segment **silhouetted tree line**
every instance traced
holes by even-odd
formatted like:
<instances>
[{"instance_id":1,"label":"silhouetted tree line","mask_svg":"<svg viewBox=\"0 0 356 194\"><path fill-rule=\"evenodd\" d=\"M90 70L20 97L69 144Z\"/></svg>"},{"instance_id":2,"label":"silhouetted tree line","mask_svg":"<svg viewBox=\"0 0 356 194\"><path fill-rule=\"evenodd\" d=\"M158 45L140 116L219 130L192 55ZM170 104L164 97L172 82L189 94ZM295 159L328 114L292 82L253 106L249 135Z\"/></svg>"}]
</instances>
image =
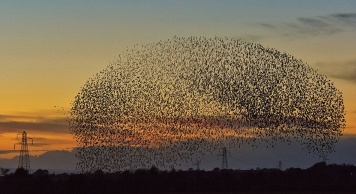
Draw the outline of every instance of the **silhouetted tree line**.
<instances>
[{"instance_id":1,"label":"silhouetted tree line","mask_svg":"<svg viewBox=\"0 0 356 194\"><path fill-rule=\"evenodd\" d=\"M182 171L173 169L169 171L161 171L155 167L148 169L140 169L133 172L129 171L110 173L105 173L99 170L91 174L49 174L47 170L38 169L35 173L29 174L25 169L17 169L15 173L0 177L0 194L14 193L34 193L38 194L43 193L64 193L68 194L83 193L154 193L197 192L287 192L334 192L338 193L343 192L356 192L356 167L352 165L337 165L335 164L327 165L321 162L314 165L308 169L290 168L283 171L277 169L241 170L221 170L217 168L211 171L205 171L201 170L197 171Z\"/></svg>"}]
</instances>

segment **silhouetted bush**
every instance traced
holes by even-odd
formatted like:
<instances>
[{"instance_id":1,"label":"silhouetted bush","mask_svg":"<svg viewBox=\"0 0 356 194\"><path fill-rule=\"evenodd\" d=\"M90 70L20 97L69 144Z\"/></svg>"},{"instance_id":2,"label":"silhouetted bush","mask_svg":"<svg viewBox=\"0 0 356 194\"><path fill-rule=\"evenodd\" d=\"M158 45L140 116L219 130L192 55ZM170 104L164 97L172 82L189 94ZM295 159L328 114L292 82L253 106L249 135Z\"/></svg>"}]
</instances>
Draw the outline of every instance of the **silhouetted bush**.
<instances>
[{"instance_id":1,"label":"silhouetted bush","mask_svg":"<svg viewBox=\"0 0 356 194\"><path fill-rule=\"evenodd\" d=\"M333 164L329 165L318 163L307 169L290 168L283 171L276 169L245 170L217 169L210 171L199 170L187 171L161 171L155 167L148 169L139 169L135 171L128 171L112 173L105 173L99 170L91 174L60 174L56 175L48 174L48 171L39 169L31 175L23 169L17 169L15 173L1 178L0 181L0 194L33 193L52 193L57 194L64 193L68 194L83 193L87 194L96 193L150 193L159 192L163 193L184 192L279 192L283 193L288 192L351 192L356 192L356 167L352 165L339 165Z\"/></svg>"},{"instance_id":2,"label":"silhouetted bush","mask_svg":"<svg viewBox=\"0 0 356 194\"><path fill-rule=\"evenodd\" d=\"M28 176L29 173L28 170L21 168L17 168L15 172L14 173L15 176L18 177L24 177Z\"/></svg>"},{"instance_id":3,"label":"silhouetted bush","mask_svg":"<svg viewBox=\"0 0 356 194\"><path fill-rule=\"evenodd\" d=\"M34 176L43 177L44 176L48 176L49 174L48 170L45 170L39 169L33 173Z\"/></svg>"}]
</instances>

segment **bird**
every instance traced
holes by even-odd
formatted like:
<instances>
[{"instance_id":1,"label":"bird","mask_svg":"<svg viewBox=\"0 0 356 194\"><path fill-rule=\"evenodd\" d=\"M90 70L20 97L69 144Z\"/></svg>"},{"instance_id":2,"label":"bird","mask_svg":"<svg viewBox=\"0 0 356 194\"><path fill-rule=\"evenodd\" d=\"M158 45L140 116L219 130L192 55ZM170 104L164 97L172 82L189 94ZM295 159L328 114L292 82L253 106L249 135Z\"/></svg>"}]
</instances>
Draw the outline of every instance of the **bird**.
<instances>
[{"instance_id":1,"label":"bird","mask_svg":"<svg viewBox=\"0 0 356 194\"><path fill-rule=\"evenodd\" d=\"M327 77L319 74L306 63L290 55L262 45L224 37L174 37L170 39L144 45L135 44L132 48L128 48L104 69L88 79L74 98L68 115L69 129L74 138L78 142L77 167L83 172L93 172L98 169L112 172L143 168L155 165L163 168L186 163L194 158L200 159L207 153L216 151L226 144L232 147L250 146L258 150L260 144L265 143L267 148L273 149L278 142L291 143L291 139L296 139L307 152L321 156L331 153L345 126L345 113L342 94Z\"/></svg>"}]
</instances>

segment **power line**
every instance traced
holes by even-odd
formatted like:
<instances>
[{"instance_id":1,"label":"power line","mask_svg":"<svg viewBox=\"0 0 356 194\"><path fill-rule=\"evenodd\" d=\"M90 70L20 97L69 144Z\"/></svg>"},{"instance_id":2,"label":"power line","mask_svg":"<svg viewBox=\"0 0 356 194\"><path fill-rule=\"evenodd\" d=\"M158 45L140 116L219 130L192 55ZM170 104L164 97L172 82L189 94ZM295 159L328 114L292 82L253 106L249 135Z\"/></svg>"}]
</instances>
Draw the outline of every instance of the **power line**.
<instances>
[{"instance_id":1,"label":"power line","mask_svg":"<svg viewBox=\"0 0 356 194\"><path fill-rule=\"evenodd\" d=\"M231 156L230 155L231 158L245 163L255 166L257 166L257 164L256 164L249 162L239 159L235 158Z\"/></svg>"},{"instance_id":2,"label":"power line","mask_svg":"<svg viewBox=\"0 0 356 194\"><path fill-rule=\"evenodd\" d=\"M214 159L216 160L205 161L207 162L202 162L199 164L204 164L216 161L218 161L218 159Z\"/></svg>"}]
</instances>

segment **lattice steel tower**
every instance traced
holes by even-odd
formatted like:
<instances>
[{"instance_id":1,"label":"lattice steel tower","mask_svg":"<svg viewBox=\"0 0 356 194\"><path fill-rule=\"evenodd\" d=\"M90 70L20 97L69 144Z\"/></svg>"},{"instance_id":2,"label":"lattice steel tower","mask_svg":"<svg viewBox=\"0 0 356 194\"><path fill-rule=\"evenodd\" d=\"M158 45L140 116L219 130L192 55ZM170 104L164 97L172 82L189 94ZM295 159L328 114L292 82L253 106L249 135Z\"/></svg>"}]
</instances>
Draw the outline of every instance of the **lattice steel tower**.
<instances>
[{"instance_id":1,"label":"lattice steel tower","mask_svg":"<svg viewBox=\"0 0 356 194\"><path fill-rule=\"evenodd\" d=\"M327 163L327 161L330 159L328 159L326 154L324 154L320 156L322 160L322 162Z\"/></svg>"},{"instance_id":2,"label":"lattice steel tower","mask_svg":"<svg viewBox=\"0 0 356 194\"><path fill-rule=\"evenodd\" d=\"M227 153L226 147L224 147L219 150L222 150L222 154L218 154L218 158L220 156L222 156L222 165L221 169L228 169Z\"/></svg>"},{"instance_id":3,"label":"lattice steel tower","mask_svg":"<svg viewBox=\"0 0 356 194\"><path fill-rule=\"evenodd\" d=\"M197 159L195 163L192 164L196 165L196 170L200 170L200 163L201 161Z\"/></svg>"},{"instance_id":4,"label":"lattice steel tower","mask_svg":"<svg viewBox=\"0 0 356 194\"><path fill-rule=\"evenodd\" d=\"M284 164L280 161L278 161L278 165L277 163L278 169L282 171L283 170L282 165Z\"/></svg>"},{"instance_id":5,"label":"lattice steel tower","mask_svg":"<svg viewBox=\"0 0 356 194\"><path fill-rule=\"evenodd\" d=\"M32 146L33 144L33 139L28 137L27 138L27 133L24 131L20 133L17 134L17 138L18 140L18 135L21 134L22 136L22 141L14 144L14 151L15 149L16 144L21 144L21 146L19 160L18 168L22 168L26 170L30 171L30 166L29 153L28 148L27 139L31 139L32 141Z\"/></svg>"}]
</instances>

